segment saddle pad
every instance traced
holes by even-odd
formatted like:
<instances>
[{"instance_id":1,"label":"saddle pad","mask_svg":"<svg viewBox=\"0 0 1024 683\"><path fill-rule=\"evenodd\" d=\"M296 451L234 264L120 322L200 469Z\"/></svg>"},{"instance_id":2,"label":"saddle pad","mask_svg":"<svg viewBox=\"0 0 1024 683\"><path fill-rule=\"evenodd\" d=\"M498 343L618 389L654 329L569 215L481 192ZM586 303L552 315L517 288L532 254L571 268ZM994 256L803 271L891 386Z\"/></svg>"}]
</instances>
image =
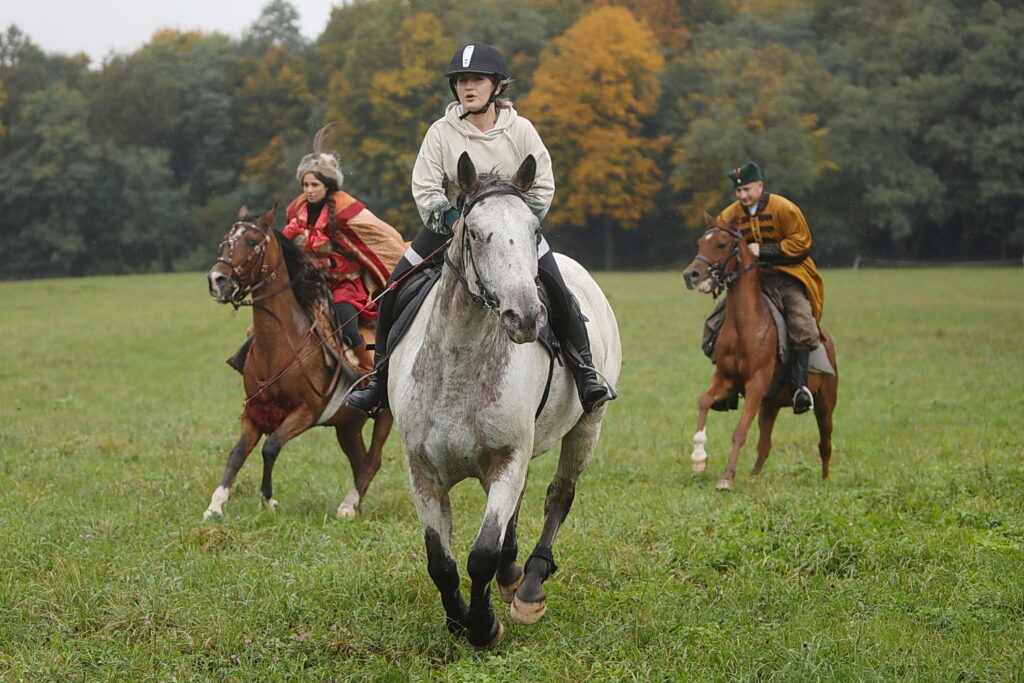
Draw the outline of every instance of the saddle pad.
<instances>
[{"instance_id":1,"label":"saddle pad","mask_svg":"<svg viewBox=\"0 0 1024 683\"><path fill-rule=\"evenodd\" d=\"M808 366L808 370L810 373L831 375L835 374L835 370L828 358L824 344L819 344L809 353Z\"/></svg>"}]
</instances>

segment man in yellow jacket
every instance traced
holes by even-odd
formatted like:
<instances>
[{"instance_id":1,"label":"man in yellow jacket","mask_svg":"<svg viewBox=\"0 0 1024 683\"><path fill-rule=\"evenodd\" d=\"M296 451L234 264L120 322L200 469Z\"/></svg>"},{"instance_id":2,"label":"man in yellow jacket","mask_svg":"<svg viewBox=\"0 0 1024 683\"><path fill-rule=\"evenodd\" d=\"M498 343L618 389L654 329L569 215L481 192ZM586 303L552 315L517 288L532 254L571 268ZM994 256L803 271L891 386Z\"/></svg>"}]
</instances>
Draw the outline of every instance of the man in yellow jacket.
<instances>
[{"instance_id":1,"label":"man in yellow jacket","mask_svg":"<svg viewBox=\"0 0 1024 683\"><path fill-rule=\"evenodd\" d=\"M824 289L822 279L809 255L813 242L807 222L798 206L783 196L766 192L762 172L756 163L750 162L727 172L738 200L722 210L720 217L732 221L741 231L751 252L768 269L762 269L763 286L778 289L783 300L790 344L790 358L791 382L794 388L793 411L799 414L813 408L813 397L807 386L808 358L810 351L819 344L818 322L823 312Z\"/></svg>"}]
</instances>

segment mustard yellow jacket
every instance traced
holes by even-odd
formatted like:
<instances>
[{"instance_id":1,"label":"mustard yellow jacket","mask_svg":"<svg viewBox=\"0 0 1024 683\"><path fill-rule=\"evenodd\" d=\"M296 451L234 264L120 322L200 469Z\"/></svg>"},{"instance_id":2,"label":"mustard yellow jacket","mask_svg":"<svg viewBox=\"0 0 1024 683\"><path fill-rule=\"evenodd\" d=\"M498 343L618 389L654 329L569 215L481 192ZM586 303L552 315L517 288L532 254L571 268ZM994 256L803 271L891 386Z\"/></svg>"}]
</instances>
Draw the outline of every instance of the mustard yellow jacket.
<instances>
[{"instance_id":1,"label":"mustard yellow jacket","mask_svg":"<svg viewBox=\"0 0 1024 683\"><path fill-rule=\"evenodd\" d=\"M792 275L804 284L814 317L819 322L823 313L824 293L823 281L809 253L814 241L806 221L800 209L791 201L779 195L764 192L752 217L737 200L722 211L719 217L730 221L740 229L747 242L756 242L762 245L760 260L785 273Z\"/></svg>"}]
</instances>

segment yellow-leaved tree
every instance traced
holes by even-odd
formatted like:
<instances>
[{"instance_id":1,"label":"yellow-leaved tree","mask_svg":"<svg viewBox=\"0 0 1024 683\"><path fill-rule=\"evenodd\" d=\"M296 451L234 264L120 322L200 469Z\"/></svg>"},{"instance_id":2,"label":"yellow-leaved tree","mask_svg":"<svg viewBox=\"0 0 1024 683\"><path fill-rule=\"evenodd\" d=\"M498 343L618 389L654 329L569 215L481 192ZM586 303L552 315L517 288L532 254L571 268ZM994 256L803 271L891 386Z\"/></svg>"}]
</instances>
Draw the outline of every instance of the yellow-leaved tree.
<instances>
[{"instance_id":1,"label":"yellow-leaved tree","mask_svg":"<svg viewBox=\"0 0 1024 683\"><path fill-rule=\"evenodd\" d=\"M410 197L410 181L412 170L423 135L431 123L443 114L447 85L443 75L452 49L439 19L431 12L417 12L405 17L394 34L401 36L401 40L392 40L370 53L349 52L347 68L333 76L328 89L327 110L329 117L339 121L344 136L343 145L349 150L358 177L353 178L353 186L369 189L362 194L374 200L373 210L401 231L412 235L421 227Z\"/></svg>"},{"instance_id":2,"label":"yellow-leaved tree","mask_svg":"<svg viewBox=\"0 0 1024 683\"><path fill-rule=\"evenodd\" d=\"M541 56L531 92L522 103L523 114L534 121L552 156L557 192L548 222L552 227L571 226L598 228L604 235L604 268L614 266L614 230L636 228L642 217L653 209L653 201L662 184L656 159L663 142L645 133L646 119L655 113L660 92L657 76L665 66L656 37L624 7L599 7L582 17L561 36L551 41Z\"/></svg>"}]
</instances>

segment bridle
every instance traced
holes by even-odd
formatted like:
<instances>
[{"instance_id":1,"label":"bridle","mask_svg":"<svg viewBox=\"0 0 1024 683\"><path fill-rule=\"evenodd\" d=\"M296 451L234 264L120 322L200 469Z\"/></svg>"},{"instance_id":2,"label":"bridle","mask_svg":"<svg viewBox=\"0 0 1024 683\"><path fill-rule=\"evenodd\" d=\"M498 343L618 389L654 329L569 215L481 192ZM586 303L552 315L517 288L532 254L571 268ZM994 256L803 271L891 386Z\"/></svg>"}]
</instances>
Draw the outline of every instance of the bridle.
<instances>
[{"instance_id":1,"label":"bridle","mask_svg":"<svg viewBox=\"0 0 1024 683\"><path fill-rule=\"evenodd\" d=\"M473 269L476 292L470 287L466 269L456 265L450 258L447 250L444 255L445 262L451 270L474 303L483 308L492 310L498 314L499 299L482 281L475 259L468 233L468 228L465 223L470 212L479 202L488 197L499 195L512 195L526 201L525 193L519 188L511 184L505 184L487 189L466 199L462 205L461 217L462 243L461 248L463 256L463 263L467 262Z\"/></svg>"},{"instance_id":2,"label":"bridle","mask_svg":"<svg viewBox=\"0 0 1024 683\"><path fill-rule=\"evenodd\" d=\"M234 223L226 238L220 245L220 253L224 254L225 246L233 250L237 242L247 231L252 230L260 233L261 241L237 264L221 255L217 259L215 263L225 263L229 270L228 277L235 286L235 290L228 301L236 310L242 306L250 306L279 292L292 286L290 282L280 289L256 297L259 290L277 279L277 266L271 270L266 263L266 250L272 233L262 231L255 222L241 220ZM251 281L247 286L240 280L245 277ZM259 278L252 276L258 272Z\"/></svg>"},{"instance_id":3,"label":"bridle","mask_svg":"<svg viewBox=\"0 0 1024 683\"><path fill-rule=\"evenodd\" d=\"M718 261L713 261L698 252L694 260L699 260L708 264L708 271L713 280L711 295L716 298L746 271L757 266L756 260L744 268L739 268L739 255L743 240L742 233L737 229L733 229L717 226L713 226L704 232L701 238L715 231L721 231L733 238L732 248L724 258ZM729 264L735 259L737 264L734 268L729 269Z\"/></svg>"}]
</instances>

